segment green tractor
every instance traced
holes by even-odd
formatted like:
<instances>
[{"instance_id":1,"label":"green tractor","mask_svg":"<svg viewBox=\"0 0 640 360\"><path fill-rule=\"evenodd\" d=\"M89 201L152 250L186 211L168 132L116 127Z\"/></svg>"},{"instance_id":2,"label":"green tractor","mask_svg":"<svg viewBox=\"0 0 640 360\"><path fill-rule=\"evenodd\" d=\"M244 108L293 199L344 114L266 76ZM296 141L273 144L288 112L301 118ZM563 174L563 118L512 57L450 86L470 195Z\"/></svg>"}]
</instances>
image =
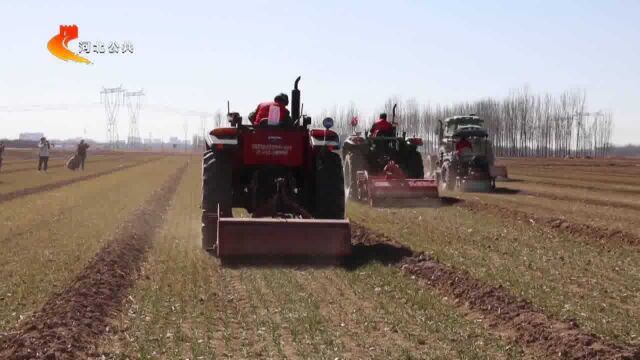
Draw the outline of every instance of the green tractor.
<instances>
[{"instance_id":1,"label":"green tractor","mask_svg":"<svg viewBox=\"0 0 640 360\"><path fill-rule=\"evenodd\" d=\"M496 177L507 177L505 166L494 166L495 159L492 144L488 137L488 133L484 125L484 120L474 114L463 116L453 116L441 121L437 130L439 142L438 153L427 157L427 170L429 174L435 177L441 190L450 190L477 192L486 192L494 190Z\"/></svg>"},{"instance_id":2,"label":"green tractor","mask_svg":"<svg viewBox=\"0 0 640 360\"><path fill-rule=\"evenodd\" d=\"M396 128L396 105L393 105L392 120L393 132L384 136L375 136L365 131L364 135L359 132L355 132L346 139L342 149L345 184L345 192L348 199L359 201L368 201L372 207L387 200L431 198L438 198L438 189L434 179L425 179L423 161L418 147L423 145L422 139L418 137L407 137L405 132L398 136ZM400 171L389 172L390 166L398 167Z\"/></svg>"}]
</instances>

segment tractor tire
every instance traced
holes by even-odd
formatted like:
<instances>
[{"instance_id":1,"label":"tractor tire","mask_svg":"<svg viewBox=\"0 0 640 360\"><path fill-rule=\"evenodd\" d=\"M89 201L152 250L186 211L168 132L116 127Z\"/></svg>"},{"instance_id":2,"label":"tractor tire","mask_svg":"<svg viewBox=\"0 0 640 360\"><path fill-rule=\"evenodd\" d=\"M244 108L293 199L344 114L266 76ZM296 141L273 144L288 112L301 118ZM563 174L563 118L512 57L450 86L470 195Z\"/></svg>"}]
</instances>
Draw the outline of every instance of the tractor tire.
<instances>
[{"instance_id":1,"label":"tractor tire","mask_svg":"<svg viewBox=\"0 0 640 360\"><path fill-rule=\"evenodd\" d=\"M436 176L437 168L438 156L436 155L428 155L427 158L427 162L426 160L428 174L427 175L431 177L435 177Z\"/></svg>"},{"instance_id":2,"label":"tractor tire","mask_svg":"<svg viewBox=\"0 0 640 360\"><path fill-rule=\"evenodd\" d=\"M204 153L203 159L202 176L202 203L203 215L202 238L202 245L204 249L210 251L215 250L215 239L217 239L217 225L205 220L208 215L214 214L226 217L232 217L232 160L229 155L222 153L213 153L210 149Z\"/></svg>"},{"instance_id":3,"label":"tractor tire","mask_svg":"<svg viewBox=\"0 0 640 360\"><path fill-rule=\"evenodd\" d=\"M357 175L357 171L365 170L365 163L364 159L361 154L353 152L348 152L344 159L344 164L343 174L345 178L344 186L345 188L345 192L350 200L358 200L358 192Z\"/></svg>"},{"instance_id":4,"label":"tractor tire","mask_svg":"<svg viewBox=\"0 0 640 360\"><path fill-rule=\"evenodd\" d=\"M232 198L232 160L229 154L221 153L213 153L211 150L204 153L203 162L203 170L202 174L203 180L202 189L203 193L202 202L202 208L207 211L216 211L220 204L220 211L222 216L231 216Z\"/></svg>"},{"instance_id":5,"label":"tractor tire","mask_svg":"<svg viewBox=\"0 0 640 360\"><path fill-rule=\"evenodd\" d=\"M421 154L416 151L412 151L407 154L407 177L414 179L420 179L424 178L424 166Z\"/></svg>"},{"instance_id":6,"label":"tractor tire","mask_svg":"<svg viewBox=\"0 0 640 360\"><path fill-rule=\"evenodd\" d=\"M314 191L315 209L313 216L318 219L344 219L345 213L345 191L343 170L339 154L327 151L317 155L315 169L315 187Z\"/></svg>"},{"instance_id":7,"label":"tractor tire","mask_svg":"<svg viewBox=\"0 0 640 360\"><path fill-rule=\"evenodd\" d=\"M441 188L442 190L453 191L455 188L456 177L452 170L450 168L450 163L446 161L441 170L441 176L440 180Z\"/></svg>"}]
</instances>

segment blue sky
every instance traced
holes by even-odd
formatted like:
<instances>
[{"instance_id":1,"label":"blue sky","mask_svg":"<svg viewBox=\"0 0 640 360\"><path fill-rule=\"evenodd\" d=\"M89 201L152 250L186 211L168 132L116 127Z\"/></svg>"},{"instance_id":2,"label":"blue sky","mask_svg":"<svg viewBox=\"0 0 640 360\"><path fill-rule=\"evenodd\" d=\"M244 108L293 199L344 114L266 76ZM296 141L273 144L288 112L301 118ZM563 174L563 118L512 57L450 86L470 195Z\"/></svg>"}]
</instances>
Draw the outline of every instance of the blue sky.
<instances>
[{"instance_id":1,"label":"blue sky","mask_svg":"<svg viewBox=\"0 0 640 360\"><path fill-rule=\"evenodd\" d=\"M98 102L100 88L122 85L129 90L145 89L147 103L211 112L224 108L227 99L231 100L234 108L246 114L259 102L271 99L277 92L288 91L295 76L302 75L303 102L311 115L335 104L355 103L364 114L375 111L391 94L424 102L444 104L489 96L503 97L512 89L528 84L532 91L558 93L567 89L582 88L587 91L589 110L612 110L616 124L614 143L640 143L640 108L636 102L640 95L640 2L636 1L348 1L279 1L152 1L65 2L7 1L0 3L0 41L5 45L0 61L0 137L13 137L23 131L43 131L51 137L83 136L104 140L106 124L104 110L97 105L77 106L64 111L23 111L26 105L55 104L90 104ZM59 24L78 24L80 40L129 40L136 46L134 55L91 55L92 65L66 63L47 53L46 42L57 33ZM200 118L142 108L140 119L141 134L157 137L183 136L183 122L188 120L192 129L199 127ZM128 120L124 107L119 114L120 139L127 137ZM70 48L78 49L76 40Z\"/></svg>"}]
</instances>

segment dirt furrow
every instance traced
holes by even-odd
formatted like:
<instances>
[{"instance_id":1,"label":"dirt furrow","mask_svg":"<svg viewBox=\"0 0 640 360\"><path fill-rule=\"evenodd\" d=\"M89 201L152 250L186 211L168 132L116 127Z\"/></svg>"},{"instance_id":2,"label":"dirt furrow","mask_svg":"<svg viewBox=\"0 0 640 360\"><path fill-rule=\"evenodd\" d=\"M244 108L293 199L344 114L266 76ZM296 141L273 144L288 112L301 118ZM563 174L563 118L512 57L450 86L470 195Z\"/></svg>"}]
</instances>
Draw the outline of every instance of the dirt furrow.
<instances>
[{"instance_id":1,"label":"dirt furrow","mask_svg":"<svg viewBox=\"0 0 640 360\"><path fill-rule=\"evenodd\" d=\"M35 171L37 166L31 166L16 168L14 168L2 171L2 174L8 174L29 171ZM108 161L114 161L123 160L125 157L111 157L107 158L95 159L87 163L89 167L91 164L107 162ZM47 169L62 168L66 167L66 162L59 164L49 164ZM35 159L34 162L35 164Z\"/></svg>"},{"instance_id":2,"label":"dirt furrow","mask_svg":"<svg viewBox=\"0 0 640 360\"><path fill-rule=\"evenodd\" d=\"M599 206L619 208L623 208L633 210L640 210L640 204L631 203L612 200L599 199L568 195L561 195L549 192L534 191L528 190L518 190L521 195L529 195L535 197L548 199L555 200L559 200L570 201Z\"/></svg>"},{"instance_id":3,"label":"dirt furrow","mask_svg":"<svg viewBox=\"0 0 640 360\"><path fill-rule=\"evenodd\" d=\"M159 189L150 197L118 231L114 237L75 278L68 287L52 295L42 308L20 324L16 330L0 339L0 358L31 359L48 359L87 358L99 337L107 331L109 319L121 308L129 290L136 280L136 274L142 263L156 229L161 225L171 199L176 191L186 166L183 166Z\"/></svg>"},{"instance_id":4,"label":"dirt furrow","mask_svg":"<svg viewBox=\"0 0 640 360\"><path fill-rule=\"evenodd\" d=\"M500 286L492 286L473 277L467 272L440 263L427 254L415 254L404 257L397 265L403 272L413 277L423 286L434 288L445 296L453 298L455 304L464 311L485 319L484 323L490 331L516 342L535 356L556 357L575 359L605 358L610 359L640 359L640 350L625 344L616 344L584 332L575 321L564 321L551 318L526 300L513 295L508 289ZM372 245L391 244L402 249L402 246L385 236L374 232L361 225L352 223L352 241L356 244Z\"/></svg>"},{"instance_id":5,"label":"dirt furrow","mask_svg":"<svg viewBox=\"0 0 640 360\"><path fill-rule=\"evenodd\" d=\"M491 213L500 216L500 217L529 222L533 225L541 225L564 233L573 236L581 236L598 242L604 245L617 244L624 244L634 246L640 246L640 237L635 234L622 230L608 228L591 224L577 223L564 218L540 216L510 207L509 208L474 200L466 200L458 205L473 212L486 213Z\"/></svg>"},{"instance_id":6,"label":"dirt furrow","mask_svg":"<svg viewBox=\"0 0 640 360\"><path fill-rule=\"evenodd\" d=\"M514 176L512 180L523 181L534 184L548 185L559 188L581 189L593 191L606 191L624 194L636 195L640 194L640 187L636 186L622 185L614 185L595 182L587 182L567 179L549 180L529 175L524 176Z\"/></svg>"},{"instance_id":7,"label":"dirt furrow","mask_svg":"<svg viewBox=\"0 0 640 360\"><path fill-rule=\"evenodd\" d=\"M22 189L8 193L0 194L0 203L12 200L18 198L34 194L56 189L82 181L90 180L98 177L107 175L134 167L140 166L160 159L150 159L148 160L140 161L132 164L120 166L115 168L83 176L73 178L29 188Z\"/></svg>"}]
</instances>

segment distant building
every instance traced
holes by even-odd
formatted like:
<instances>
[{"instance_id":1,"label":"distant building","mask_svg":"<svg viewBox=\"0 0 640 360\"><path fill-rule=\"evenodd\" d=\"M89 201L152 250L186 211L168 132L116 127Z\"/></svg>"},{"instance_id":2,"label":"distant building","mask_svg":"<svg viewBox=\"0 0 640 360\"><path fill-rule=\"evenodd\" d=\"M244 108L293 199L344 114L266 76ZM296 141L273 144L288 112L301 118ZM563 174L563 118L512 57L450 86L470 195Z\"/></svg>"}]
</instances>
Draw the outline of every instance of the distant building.
<instances>
[{"instance_id":1,"label":"distant building","mask_svg":"<svg viewBox=\"0 0 640 360\"><path fill-rule=\"evenodd\" d=\"M41 139L40 138L44 137L44 133L39 132L35 132L33 133L20 133L19 136L19 140L28 141L38 141Z\"/></svg>"}]
</instances>

